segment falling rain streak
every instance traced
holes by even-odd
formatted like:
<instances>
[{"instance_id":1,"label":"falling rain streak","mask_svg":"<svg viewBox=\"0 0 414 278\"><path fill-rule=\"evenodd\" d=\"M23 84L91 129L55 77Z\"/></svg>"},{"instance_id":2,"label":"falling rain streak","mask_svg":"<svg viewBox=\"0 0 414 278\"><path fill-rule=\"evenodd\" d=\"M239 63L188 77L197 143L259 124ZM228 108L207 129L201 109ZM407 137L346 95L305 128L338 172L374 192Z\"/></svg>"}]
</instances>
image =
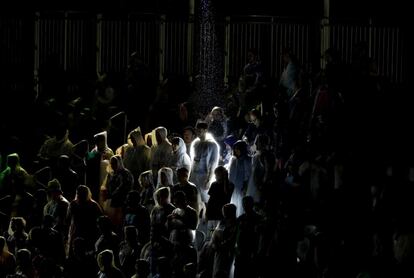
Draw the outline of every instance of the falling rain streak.
<instances>
[{"instance_id":1,"label":"falling rain streak","mask_svg":"<svg viewBox=\"0 0 414 278\"><path fill-rule=\"evenodd\" d=\"M223 90L223 63L222 58L223 50L219 41L218 31L216 21L216 17L213 5L211 0L201 0L200 7L200 38L199 77L199 81L198 96L196 101L196 105L200 111L206 112L216 105L220 105L223 101L223 99L219 97Z\"/></svg>"}]
</instances>

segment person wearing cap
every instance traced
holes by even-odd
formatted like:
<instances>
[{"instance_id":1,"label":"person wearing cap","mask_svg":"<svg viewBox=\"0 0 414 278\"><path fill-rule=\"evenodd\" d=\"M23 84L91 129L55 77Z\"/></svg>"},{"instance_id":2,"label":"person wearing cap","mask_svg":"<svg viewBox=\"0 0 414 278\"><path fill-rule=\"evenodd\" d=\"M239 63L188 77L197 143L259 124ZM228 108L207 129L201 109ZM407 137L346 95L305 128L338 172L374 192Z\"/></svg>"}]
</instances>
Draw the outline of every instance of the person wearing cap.
<instances>
[{"instance_id":1,"label":"person wearing cap","mask_svg":"<svg viewBox=\"0 0 414 278\"><path fill-rule=\"evenodd\" d=\"M67 234L66 216L68 211L69 203L67 199L61 194L63 194L59 180L55 179L49 181L47 187L48 201L44 207L44 215L50 215L54 218L55 222L55 229L63 234Z\"/></svg>"}]
</instances>

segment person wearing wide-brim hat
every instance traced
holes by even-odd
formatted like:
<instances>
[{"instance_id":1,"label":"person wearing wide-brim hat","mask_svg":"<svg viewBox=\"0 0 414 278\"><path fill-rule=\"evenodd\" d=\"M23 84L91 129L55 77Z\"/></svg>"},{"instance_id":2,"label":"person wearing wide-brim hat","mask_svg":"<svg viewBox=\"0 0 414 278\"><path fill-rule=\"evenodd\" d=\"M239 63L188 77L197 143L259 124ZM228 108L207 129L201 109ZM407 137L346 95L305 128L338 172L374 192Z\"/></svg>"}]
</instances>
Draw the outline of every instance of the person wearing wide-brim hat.
<instances>
[{"instance_id":1,"label":"person wearing wide-brim hat","mask_svg":"<svg viewBox=\"0 0 414 278\"><path fill-rule=\"evenodd\" d=\"M67 226L65 221L69 204L68 200L61 194L63 194L59 180L53 179L48 182L47 188L48 198L48 202L44 208L44 215L50 215L54 218L55 222L54 228L58 231L64 233L62 234L67 234Z\"/></svg>"}]
</instances>

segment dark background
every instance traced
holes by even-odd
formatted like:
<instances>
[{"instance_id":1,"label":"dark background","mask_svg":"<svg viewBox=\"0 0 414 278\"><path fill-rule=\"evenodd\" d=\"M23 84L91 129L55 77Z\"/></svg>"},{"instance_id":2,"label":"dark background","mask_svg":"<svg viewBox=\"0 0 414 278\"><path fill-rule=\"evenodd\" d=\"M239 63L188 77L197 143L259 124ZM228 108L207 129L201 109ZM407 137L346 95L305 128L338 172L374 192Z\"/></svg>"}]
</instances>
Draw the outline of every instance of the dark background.
<instances>
[{"instance_id":1,"label":"dark background","mask_svg":"<svg viewBox=\"0 0 414 278\"><path fill-rule=\"evenodd\" d=\"M66 0L62 1L48 0L26 1L28 0L17 0L8 2L4 1L1 5L2 12L9 11L23 12L34 10L38 11L55 10L95 11L109 12L113 13L119 11L130 11L154 13L183 14L187 13L189 4L189 0L119 0L115 1L111 0ZM286 16L321 16L323 12L323 0L286 0L282 1L262 0L214 0L215 4L220 12L226 14L262 14ZM408 22L409 8L409 1L399 0L394 1L362 0L330 0L331 16L335 17L358 18L370 17L379 18L387 21L404 20Z\"/></svg>"}]
</instances>

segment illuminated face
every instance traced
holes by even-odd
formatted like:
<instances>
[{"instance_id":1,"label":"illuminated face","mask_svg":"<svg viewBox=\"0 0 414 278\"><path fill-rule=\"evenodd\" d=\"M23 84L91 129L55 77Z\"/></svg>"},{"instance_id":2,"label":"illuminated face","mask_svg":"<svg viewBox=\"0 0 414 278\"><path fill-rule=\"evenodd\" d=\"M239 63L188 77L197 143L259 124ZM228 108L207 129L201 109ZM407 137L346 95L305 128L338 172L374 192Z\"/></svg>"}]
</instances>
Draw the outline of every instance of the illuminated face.
<instances>
[{"instance_id":1,"label":"illuminated face","mask_svg":"<svg viewBox=\"0 0 414 278\"><path fill-rule=\"evenodd\" d=\"M186 144L190 144L193 140L194 139L194 135L192 131L190 130L185 130L183 133L183 139Z\"/></svg>"},{"instance_id":2,"label":"illuminated face","mask_svg":"<svg viewBox=\"0 0 414 278\"><path fill-rule=\"evenodd\" d=\"M205 137L207 130L208 129L198 128L196 129L197 137L201 138L204 137Z\"/></svg>"},{"instance_id":3,"label":"illuminated face","mask_svg":"<svg viewBox=\"0 0 414 278\"><path fill-rule=\"evenodd\" d=\"M211 112L213 120L217 121L221 120L222 117L220 112L218 110L214 110L213 112L212 110L212 114Z\"/></svg>"},{"instance_id":4,"label":"illuminated face","mask_svg":"<svg viewBox=\"0 0 414 278\"><path fill-rule=\"evenodd\" d=\"M179 146L180 145L174 144L171 145L172 147L173 152L176 152L178 150Z\"/></svg>"},{"instance_id":5,"label":"illuminated face","mask_svg":"<svg viewBox=\"0 0 414 278\"><path fill-rule=\"evenodd\" d=\"M177 178L180 184L181 183L185 183L188 179L188 172L182 171L178 173Z\"/></svg>"},{"instance_id":6,"label":"illuminated face","mask_svg":"<svg viewBox=\"0 0 414 278\"><path fill-rule=\"evenodd\" d=\"M254 123L256 121L257 117L252 113L250 113L250 117L249 115L250 121Z\"/></svg>"}]
</instances>

